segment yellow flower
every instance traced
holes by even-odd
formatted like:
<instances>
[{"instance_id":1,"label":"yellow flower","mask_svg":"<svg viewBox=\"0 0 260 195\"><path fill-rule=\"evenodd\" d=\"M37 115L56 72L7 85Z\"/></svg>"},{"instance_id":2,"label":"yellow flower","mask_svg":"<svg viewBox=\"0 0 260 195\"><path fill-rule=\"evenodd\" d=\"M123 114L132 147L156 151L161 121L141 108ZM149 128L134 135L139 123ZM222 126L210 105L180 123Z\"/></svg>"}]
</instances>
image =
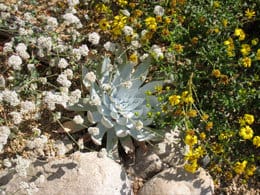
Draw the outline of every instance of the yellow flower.
<instances>
[{"instance_id":1,"label":"yellow flower","mask_svg":"<svg viewBox=\"0 0 260 195\"><path fill-rule=\"evenodd\" d=\"M147 28L153 31L155 31L157 29L157 25L156 20L154 17L148 17L145 19L145 23L147 27Z\"/></svg>"},{"instance_id":2,"label":"yellow flower","mask_svg":"<svg viewBox=\"0 0 260 195\"><path fill-rule=\"evenodd\" d=\"M203 121L207 121L209 117L209 115L207 114L203 114L201 118L202 118Z\"/></svg>"},{"instance_id":3,"label":"yellow flower","mask_svg":"<svg viewBox=\"0 0 260 195\"><path fill-rule=\"evenodd\" d=\"M194 151L195 157L198 158L202 157L205 153L204 147L203 149L200 145L199 147L195 148Z\"/></svg>"},{"instance_id":4,"label":"yellow flower","mask_svg":"<svg viewBox=\"0 0 260 195\"><path fill-rule=\"evenodd\" d=\"M171 18L167 16L164 18L166 25L167 25L171 23Z\"/></svg>"},{"instance_id":5,"label":"yellow flower","mask_svg":"<svg viewBox=\"0 0 260 195\"><path fill-rule=\"evenodd\" d=\"M236 173L238 174L242 174L245 170L247 163L247 162L245 159L242 163L238 162L235 163L234 168L233 168Z\"/></svg>"},{"instance_id":6,"label":"yellow flower","mask_svg":"<svg viewBox=\"0 0 260 195\"><path fill-rule=\"evenodd\" d=\"M260 49L258 49L256 55L256 59L259 60L260 60Z\"/></svg>"},{"instance_id":7,"label":"yellow flower","mask_svg":"<svg viewBox=\"0 0 260 195\"><path fill-rule=\"evenodd\" d=\"M252 61L250 57L246 57L242 58L241 62L242 60L242 65L246 68L252 67L251 66Z\"/></svg>"},{"instance_id":8,"label":"yellow flower","mask_svg":"<svg viewBox=\"0 0 260 195\"><path fill-rule=\"evenodd\" d=\"M254 116L250 114L245 114L244 117L245 122L250 125L254 122Z\"/></svg>"},{"instance_id":9,"label":"yellow flower","mask_svg":"<svg viewBox=\"0 0 260 195\"><path fill-rule=\"evenodd\" d=\"M129 57L129 60L135 64L139 63L138 62L138 56L136 52L132 53Z\"/></svg>"},{"instance_id":10,"label":"yellow flower","mask_svg":"<svg viewBox=\"0 0 260 195\"><path fill-rule=\"evenodd\" d=\"M213 144L212 145L212 150L215 154L219 154L224 152L223 146L219 144L215 143Z\"/></svg>"},{"instance_id":11,"label":"yellow flower","mask_svg":"<svg viewBox=\"0 0 260 195\"><path fill-rule=\"evenodd\" d=\"M100 29L104 30L108 30L110 27L110 26L109 22L105 19L101 19L99 22L99 25Z\"/></svg>"},{"instance_id":12,"label":"yellow flower","mask_svg":"<svg viewBox=\"0 0 260 195\"><path fill-rule=\"evenodd\" d=\"M213 128L213 122L208 122L206 125L206 130L208 131Z\"/></svg>"},{"instance_id":13,"label":"yellow flower","mask_svg":"<svg viewBox=\"0 0 260 195\"><path fill-rule=\"evenodd\" d=\"M241 52L243 56L245 56L249 55L250 51L251 51L251 49L249 44L242 44L240 51Z\"/></svg>"},{"instance_id":14,"label":"yellow flower","mask_svg":"<svg viewBox=\"0 0 260 195\"><path fill-rule=\"evenodd\" d=\"M182 98L178 95L172 95L169 97L169 101L172 106L178 105L180 102L180 98Z\"/></svg>"},{"instance_id":15,"label":"yellow flower","mask_svg":"<svg viewBox=\"0 0 260 195\"><path fill-rule=\"evenodd\" d=\"M228 20L226 19L224 19L223 18L222 23L224 27L227 27L228 24Z\"/></svg>"},{"instance_id":16,"label":"yellow flower","mask_svg":"<svg viewBox=\"0 0 260 195\"><path fill-rule=\"evenodd\" d=\"M240 116L239 121L240 126L245 126L246 124L245 120L243 120L245 119L241 117Z\"/></svg>"},{"instance_id":17,"label":"yellow flower","mask_svg":"<svg viewBox=\"0 0 260 195\"><path fill-rule=\"evenodd\" d=\"M253 146L254 144L257 148L260 147L260 136L255 136L253 139Z\"/></svg>"},{"instance_id":18,"label":"yellow flower","mask_svg":"<svg viewBox=\"0 0 260 195\"><path fill-rule=\"evenodd\" d=\"M196 144L197 144L197 142L198 140L196 135L187 134L185 137L184 142L186 145L192 146Z\"/></svg>"},{"instance_id":19,"label":"yellow flower","mask_svg":"<svg viewBox=\"0 0 260 195\"><path fill-rule=\"evenodd\" d=\"M252 138L254 133L251 127L247 125L247 126L241 128L239 132L239 134L242 138L246 140L247 139L251 139Z\"/></svg>"},{"instance_id":20,"label":"yellow flower","mask_svg":"<svg viewBox=\"0 0 260 195\"><path fill-rule=\"evenodd\" d=\"M258 38L255 38L251 40L251 44L254 46L258 44L259 40Z\"/></svg>"},{"instance_id":21,"label":"yellow flower","mask_svg":"<svg viewBox=\"0 0 260 195\"><path fill-rule=\"evenodd\" d=\"M214 0L213 5L215 8L219 8L220 6L220 2L219 1L215 1Z\"/></svg>"},{"instance_id":22,"label":"yellow flower","mask_svg":"<svg viewBox=\"0 0 260 195\"><path fill-rule=\"evenodd\" d=\"M127 5L129 3L125 0L117 0L118 5L123 6Z\"/></svg>"},{"instance_id":23,"label":"yellow flower","mask_svg":"<svg viewBox=\"0 0 260 195\"><path fill-rule=\"evenodd\" d=\"M205 140L206 138L206 134L203 132L200 133L200 138L201 140Z\"/></svg>"},{"instance_id":24,"label":"yellow flower","mask_svg":"<svg viewBox=\"0 0 260 195\"><path fill-rule=\"evenodd\" d=\"M180 44L174 44L173 49L174 47L174 50L178 53L182 53L183 51L183 47L185 47Z\"/></svg>"},{"instance_id":25,"label":"yellow flower","mask_svg":"<svg viewBox=\"0 0 260 195\"><path fill-rule=\"evenodd\" d=\"M192 109L188 111L187 114L188 117L196 117L197 115L197 111L193 109Z\"/></svg>"},{"instance_id":26,"label":"yellow flower","mask_svg":"<svg viewBox=\"0 0 260 195\"><path fill-rule=\"evenodd\" d=\"M189 172L194 173L195 173L198 168L197 160L195 160L191 161L191 162L184 165L184 169Z\"/></svg>"},{"instance_id":27,"label":"yellow flower","mask_svg":"<svg viewBox=\"0 0 260 195\"><path fill-rule=\"evenodd\" d=\"M194 45L196 45L198 42L199 38L198 37L194 37L191 39L191 43Z\"/></svg>"},{"instance_id":28,"label":"yellow flower","mask_svg":"<svg viewBox=\"0 0 260 195\"><path fill-rule=\"evenodd\" d=\"M219 69L215 69L212 71L212 75L217 78L219 78L221 75L221 73Z\"/></svg>"},{"instance_id":29,"label":"yellow flower","mask_svg":"<svg viewBox=\"0 0 260 195\"><path fill-rule=\"evenodd\" d=\"M255 15L255 11L254 10L250 10L249 8L245 11L245 15L248 19L252 19Z\"/></svg>"},{"instance_id":30,"label":"yellow flower","mask_svg":"<svg viewBox=\"0 0 260 195\"><path fill-rule=\"evenodd\" d=\"M256 171L256 166L254 165L250 165L246 170L245 172L247 176L251 176L254 175L255 169Z\"/></svg>"},{"instance_id":31,"label":"yellow flower","mask_svg":"<svg viewBox=\"0 0 260 195\"><path fill-rule=\"evenodd\" d=\"M235 36L239 37L239 41L241 41L245 39L245 34L243 30L239 28L236 28L234 34Z\"/></svg>"}]
</instances>

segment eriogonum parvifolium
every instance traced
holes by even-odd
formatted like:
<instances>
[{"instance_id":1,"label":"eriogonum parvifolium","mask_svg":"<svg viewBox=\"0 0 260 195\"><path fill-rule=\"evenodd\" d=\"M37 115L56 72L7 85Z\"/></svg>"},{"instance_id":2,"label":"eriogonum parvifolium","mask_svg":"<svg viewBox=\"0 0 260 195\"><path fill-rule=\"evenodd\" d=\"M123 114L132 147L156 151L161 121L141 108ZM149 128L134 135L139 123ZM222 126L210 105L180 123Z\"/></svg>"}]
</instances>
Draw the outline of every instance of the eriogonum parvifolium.
<instances>
[{"instance_id":1,"label":"eriogonum parvifolium","mask_svg":"<svg viewBox=\"0 0 260 195\"><path fill-rule=\"evenodd\" d=\"M148 56L134 71L133 64L127 61L123 54L120 58L119 56L113 66L109 57L105 57L101 66L96 74L83 67L82 77L84 86L89 90L89 97L81 99L78 103L72 106L68 106L68 109L76 111L87 111L87 120L91 123L89 130L92 139L96 144L101 145L104 134L107 133L107 138L106 145L108 153L111 156L117 149L117 143L119 138L121 144L127 152L130 151L129 143L132 143L131 137L138 141L144 141L153 139L157 137L155 131L148 127L153 121L153 119L149 114L154 109L158 108L156 97L151 95L156 86L162 85L162 81L154 81L144 84L151 60Z\"/></svg>"}]
</instances>

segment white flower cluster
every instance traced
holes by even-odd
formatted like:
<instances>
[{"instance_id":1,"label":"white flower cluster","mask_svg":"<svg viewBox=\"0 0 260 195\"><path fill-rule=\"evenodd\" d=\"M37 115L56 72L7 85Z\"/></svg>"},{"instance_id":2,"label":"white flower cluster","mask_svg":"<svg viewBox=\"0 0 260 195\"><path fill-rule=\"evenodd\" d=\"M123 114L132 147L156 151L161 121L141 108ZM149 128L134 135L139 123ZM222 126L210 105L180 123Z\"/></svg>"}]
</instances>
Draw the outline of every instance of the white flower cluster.
<instances>
[{"instance_id":1,"label":"white flower cluster","mask_svg":"<svg viewBox=\"0 0 260 195\"><path fill-rule=\"evenodd\" d=\"M2 150L4 146L7 142L9 136L11 132L9 127L7 126L0 126L0 153L2 153Z\"/></svg>"},{"instance_id":2,"label":"white flower cluster","mask_svg":"<svg viewBox=\"0 0 260 195\"><path fill-rule=\"evenodd\" d=\"M56 18L54 17L48 17L47 20L47 24L45 28L47 30L55 30L58 26L58 22Z\"/></svg>"},{"instance_id":3,"label":"white flower cluster","mask_svg":"<svg viewBox=\"0 0 260 195\"><path fill-rule=\"evenodd\" d=\"M130 26L126 26L128 25L124 26L123 31L126 36L130 36L134 34L134 31L132 27Z\"/></svg>"},{"instance_id":4,"label":"white flower cluster","mask_svg":"<svg viewBox=\"0 0 260 195\"><path fill-rule=\"evenodd\" d=\"M88 55L89 51L89 49L87 45L85 44L84 44L80 46L79 49L80 54L85 57L86 56Z\"/></svg>"},{"instance_id":5,"label":"white flower cluster","mask_svg":"<svg viewBox=\"0 0 260 195\"><path fill-rule=\"evenodd\" d=\"M94 135L99 135L99 128L97 127L89 127L88 129L88 133L91 135L96 136Z\"/></svg>"},{"instance_id":6,"label":"white flower cluster","mask_svg":"<svg viewBox=\"0 0 260 195\"><path fill-rule=\"evenodd\" d=\"M71 85L71 81L69 80L67 75L63 72L64 73L59 74L58 79L57 77L57 82L64 87L69 88Z\"/></svg>"},{"instance_id":7,"label":"white flower cluster","mask_svg":"<svg viewBox=\"0 0 260 195\"><path fill-rule=\"evenodd\" d=\"M21 113L19 112L14 111L9 113L11 115L13 123L17 125L19 124L23 121L23 117Z\"/></svg>"},{"instance_id":8,"label":"white flower cluster","mask_svg":"<svg viewBox=\"0 0 260 195\"><path fill-rule=\"evenodd\" d=\"M65 58L61 58L59 61L57 66L62 69L66 68L69 64L67 60Z\"/></svg>"},{"instance_id":9,"label":"white flower cluster","mask_svg":"<svg viewBox=\"0 0 260 195\"><path fill-rule=\"evenodd\" d=\"M47 108L50 110L55 110L56 106L56 104L62 105L62 106L66 107L66 105L69 100L69 99L68 95L64 94L61 94L57 92L45 91L44 93L43 91L44 99L43 97L43 102L47 104Z\"/></svg>"},{"instance_id":10,"label":"white flower cluster","mask_svg":"<svg viewBox=\"0 0 260 195\"><path fill-rule=\"evenodd\" d=\"M165 11L164 8L159 5L156 5L154 8L154 14L157 16L163 16Z\"/></svg>"},{"instance_id":11,"label":"white flower cluster","mask_svg":"<svg viewBox=\"0 0 260 195\"><path fill-rule=\"evenodd\" d=\"M44 155L44 151L45 147L48 142L48 137L44 135L39 136L41 137L37 137L32 140L28 140L26 144L27 147L32 150L34 149L39 155Z\"/></svg>"},{"instance_id":12,"label":"white flower cluster","mask_svg":"<svg viewBox=\"0 0 260 195\"><path fill-rule=\"evenodd\" d=\"M27 101L22 101L20 105L21 105L21 113L24 114L31 113L35 111L36 110L36 106L34 102L30 101L25 100Z\"/></svg>"},{"instance_id":13,"label":"white flower cluster","mask_svg":"<svg viewBox=\"0 0 260 195\"><path fill-rule=\"evenodd\" d=\"M27 51L27 46L23 43L19 43L16 47L15 49L17 54L21 57L21 58L26 60L30 58L30 56L28 52Z\"/></svg>"},{"instance_id":14,"label":"white flower cluster","mask_svg":"<svg viewBox=\"0 0 260 195\"><path fill-rule=\"evenodd\" d=\"M63 15L63 19L66 21L64 23L67 25L71 25L75 24L75 27L78 29L83 27L83 26L79 18L72 13L67 13Z\"/></svg>"},{"instance_id":15,"label":"white flower cluster","mask_svg":"<svg viewBox=\"0 0 260 195\"><path fill-rule=\"evenodd\" d=\"M79 0L67 0L69 7L73 7L79 4Z\"/></svg>"},{"instance_id":16,"label":"white flower cluster","mask_svg":"<svg viewBox=\"0 0 260 195\"><path fill-rule=\"evenodd\" d=\"M30 165L31 161L30 163L30 160L26 159L21 156L17 155L17 157L18 158L14 159L14 161L16 164L15 169L18 175L22 177L26 177L27 175L27 169Z\"/></svg>"},{"instance_id":17,"label":"white flower cluster","mask_svg":"<svg viewBox=\"0 0 260 195\"><path fill-rule=\"evenodd\" d=\"M91 32L93 33L89 33L88 36L88 41L94 45L100 44L99 43L100 39L100 35L96 32Z\"/></svg>"},{"instance_id":18,"label":"white flower cluster","mask_svg":"<svg viewBox=\"0 0 260 195\"><path fill-rule=\"evenodd\" d=\"M3 98L0 98L4 101L8 102L11 106L16 106L20 104L20 99L19 101L18 94L14 91L10 91L12 90L5 89L4 91L0 92L0 96Z\"/></svg>"},{"instance_id":19,"label":"white flower cluster","mask_svg":"<svg viewBox=\"0 0 260 195\"><path fill-rule=\"evenodd\" d=\"M13 47L12 49L13 45L13 41L9 41L11 42L6 42L4 45L3 49L3 53L5 54L9 52L13 52Z\"/></svg>"},{"instance_id":20,"label":"white flower cluster","mask_svg":"<svg viewBox=\"0 0 260 195\"><path fill-rule=\"evenodd\" d=\"M157 45L153 45L151 48L151 52L152 56L156 59L161 59L165 56L164 55L161 48Z\"/></svg>"},{"instance_id":21,"label":"white flower cluster","mask_svg":"<svg viewBox=\"0 0 260 195\"><path fill-rule=\"evenodd\" d=\"M77 116L74 116L73 121L77 124L83 124L84 123L84 119L79 115L75 115Z\"/></svg>"},{"instance_id":22,"label":"white flower cluster","mask_svg":"<svg viewBox=\"0 0 260 195\"><path fill-rule=\"evenodd\" d=\"M37 53L40 57L44 57L44 52L45 50L48 54L51 51L53 43L52 42L52 38L50 37L41 36L37 39L37 43L38 53Z\"/></svg>"},{"instance_id":23,"label":"white flower cluster","mask_svg":"<svg viewBox=\"0 0 260 195\"><path fill-rule=\"evenodd\" d=\"M13 55L9 57L8 60L8 65L14 69L15 70L16 70L20 71L22 68L22 60L20 56L16 55Z\"/></svg>"},{"instance_id":24,"label":"white flower cluster","mask_svg":"<svg viewBox=\"0 0 260 195\"><path fill-rule=\"evenodd\" d=\"M70 94L68 102L68 106L69 104L70 106L75 104L78 103L81 97L81 91L78 89L75 90L70 93Z\"/></svg>"},{"instance_id":25,"label":"white flower cluster","mask_svg":"<svg viewBox=\"0 0 260 195\"><path fill-rule=\"evenodd\" d=\"M116 44L109 41L104 44L104 48L108 51L113 52L116 50Z\"/></svg>"}]
</instances>

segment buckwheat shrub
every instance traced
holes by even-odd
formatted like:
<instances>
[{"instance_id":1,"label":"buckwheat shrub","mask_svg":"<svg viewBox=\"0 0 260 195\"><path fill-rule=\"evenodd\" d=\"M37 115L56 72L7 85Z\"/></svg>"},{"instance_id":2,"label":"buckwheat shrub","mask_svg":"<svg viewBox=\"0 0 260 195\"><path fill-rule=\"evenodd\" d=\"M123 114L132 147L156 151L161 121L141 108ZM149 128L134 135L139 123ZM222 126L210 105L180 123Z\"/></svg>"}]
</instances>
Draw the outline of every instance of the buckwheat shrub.
<instances>
[{"instance_id":1,"label":"buckwheat shrub","mask_svg":"<svg viewBox=\"0 0 260 195\"><path fill-rule=\"evenodd\" d=\"M44 52L45 50L48 54L51 50L53 45L52 40L52 38L50 37L40 36L37 40L37 48L39 49L38 54L40 57L44 57Z\"/></svg>"},{"instance_id":2,"label":"buckwheat shrub","mask_svg":"<svg viewBox=\"0 0 260 195\"><path fill-rule=\"evenodd\" d=\"M73 7L79 4L79 0L67 0L69 6L72 7Z\"/></svg>"},{"instance_id":3,"label":"buckwheat shrub","mask_svg":"<svg viewBox=\"0 0 260 195\"><path fill-rule=\"evenodd\" d=\"M9 136L11 132L9 127L7 126L0 126L0 153L2 153L2 150L4 146L7 142Z\"/></svg>"},{"instance_id":4,"label":"buckwheat shrub","mask_svg":"<svg viewBox=\"0 0 260 195\"><path fill-rule=\"evenodd\" d=\"M54 17L47 17L47 25L45 27L46 30L51 30L49 31L55 30L58 26L58 22L56 18Z\"/></svg>"},{"instance_id":5,"label":"buckwheat shrub","mask_svg":"<svg viewBox=\"0 0 260 195\"><path fill-rule=\"evenodd\" d=\"M36 106L34 102L30 101L29 101L25 100L27 101L22 101L20 105L21 105L21 113L24 114L34 112L36 110Z\"/></svg>"},{"instance_id":6,"label":"buckwheat shrub","mask_svg":"<svg viewBox=\"0 0 260 195\"><path fill-rule=\"evenodd\" d=\"M159 5L157 5L154 7L154 11L153 11L156 16L163 16L165 11L164 8Z\"/></svg>"},{"instance_id":7,"label":"buckwheat shrub","mask_svg":"<svg viewBox=\"0 0 260 195\"><path fill-rule=\"evenodd\" d=\"M152 56L156 59L160 59L164 57L164 55L161 49L158 45L153 45L151 48L150 53L151 51Z\"/></svg>"},{"instance_id":8,"label":"buckwheat shrub","mask_svg":"<svg viewBox=\"0 0 260 195\"><path fill-rule=\"evenodd\" d=\"M6 90L2 91L2 99L7 102L12 106L16 106L20 104L20 99L19 101L18 94L14 91L12 91L8 89L4 89Z\"/></svg>"},{"instance_id":9,"label":"buckwheat shrub","mask_svg":"<svg viewBox=\"0 0 260 195\"><path fill-rule=\"evenodd\" d=\"M73 121L77 124L83 124L84 120L80 115L76 115L75 117L74 115Z\"/></svg>"},{"instance_id":10,"label":"buckwheat shrub","mask_svg":"<svg viewBox=\"0 0 260 195\"><path fill-rule=\"evenodd\" d=\"M20 71L22 68L22 60L20 56L16 55L13 55L9 57L8 60L8 65L14 69L15 70Z\"/></svg>"},{"instance_id":11,"label":"buckwheat shrub","mask_svg":"<svg viewBox=\"0 0 260 195\"><path fill-rule=\"evenodd\" d=\"M6 54L10 52L10 53L13 52L13 47L12 49L13 45L13 41L12 41L5 43L3 49L3 54Z\"/></svg>"},{"instance_id":12,"label":"buckwheat shrub","mask_svg":"<svg viewBox=\"0 0 260 195\"><path fill-rule=\"evenodd\" d=\"M79 18L72 13L67 13L62 16L65 21L64 22L65 24L69 26L70 25L76 24L75 25L75 26L78 30L78 28L82 28L82 24Z\"/></svg>"},{"instance_id":13,"label":"buckwheat shrub","mask_svg":"<svg viewBox=\"0 0 260 195\"><path fill-rule=\"evenodd\" d=\"M61 58L58 63L58 67L62 69L66 68L69 64L66 59L62 58Z\"/></svg>"},{"instance_id":14,"label":"buckwheat shrub","mask_svg":"<svg viewBox=\"0 0 260 195\"><path fill-rule=\"evenodd\" d=\"M27 51L27 46L23 43L19 43L16 47L15 49L17 54L23 59L26 60L30 58L30 56L28 52Z\"/></svg>"},{"instance_id":15,"label":"buckwheat shrub","mask_svg":"<svg viewBox=\"0 0 260 195\"><path fill-rule=\"evenodd\" d=\"M109 41L108 41L104 44L104 48L106 49L106 51L114 52L116 48L116 44Z\"/></svg>"},{"instance_id":16,"label":"buckwheat shrub","mask_svg":"<svg viewBox=\"0 0 260 195\"><path fill-rule=\"evenodd\" d=\"M57 82L63 86L64 87L65 87L69 88L71 85L71 81L69 81L66 74L62 73L58 76L57 81Z\"/></svg>"},{"instance_id":17,"label":"buckwheat shrub","mask_svg":"<svg viewBox=\"0 0 260 195\"><path fill-rule=\"evenodd\" d=\"M72 57L73 57L75 61L79 61L80 60L82 56L81 55L80 49L76 48L75 48L73 49L72 50Z\"/></svg>"},{"instance_id":18,"label":"buckwheat shrub","mask_svg":"<svg viewBox=\"0 0 260 195\"><path fill-rule=\"evenodd\" d=\"M12 111L14 112L10 112L9 114L12 118L12 122L16 125L20 124L23 120L22 118L22 114L20 112Z\"/></svg>"},{"instance_id":19,"label":"buckwheat shrub","mask_svg":"<svg viewBox=\"0 0 260 195\"><path fill-rule=\"evenodd\" d=\"M88 55L89 51L89 49L87 45L85 44L84 44L80 46L79 49L81 55L85 57L86 56Z\"/></svg>"},{"instance_id":20,"label":"buckwheat shrub","mask_svg":"<svg viewBox=\"0 0 260 195\"><path fill-rule=\"evenodd\" d=\"M88 41L94 45L100 44L99 43L100 39L100 35L96 32L91 32L93 33L89 33L88 36Z\"/></svg>"},{"instance_id":21,"label":"buckwheat shrub","mask_svg":"<svg viewBox=\"0 0 260 195\"><path fill-rule=\"evenodd\" d=\"M79 89L75 89L77 90L72 91L69 97L68 103L69 105L73 105L79 102L79 101L81 97L81 91Z\"/></svg>"}]
</instances>

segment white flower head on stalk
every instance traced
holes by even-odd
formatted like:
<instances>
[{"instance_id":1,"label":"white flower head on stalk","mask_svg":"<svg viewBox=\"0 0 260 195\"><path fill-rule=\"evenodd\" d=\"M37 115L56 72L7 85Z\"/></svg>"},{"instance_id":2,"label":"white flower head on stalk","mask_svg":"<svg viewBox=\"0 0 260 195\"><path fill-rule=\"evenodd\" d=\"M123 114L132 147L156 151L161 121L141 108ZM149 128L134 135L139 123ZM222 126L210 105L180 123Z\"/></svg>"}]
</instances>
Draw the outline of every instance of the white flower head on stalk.
<instances>
[{"instance_id":1,"label":"white flower head on stalk","mask_svg":"<svg viewBox=\"0 0 260 195\"><path fill-rule=\"evenodd\" d=\"M9 136L11 132L9 127L7 126L0 126L0 153L2 153L2 150L4 146L7 142Z\"/></svg>"},{"instance_id":2,"label":"white flower head on stalk","mask_svg":"<svg viewBox=\"0 0 260 195\"><path fill-rule=\"evenodd\" d=\"M30 58L30 56L28 52L27 51L27 46L23 43L19 43L16 47L15 49L17 53L21 58L25 59L25 60Z\"/></svg>"},{"instance_id":3,"label":"white flower head on stalk","mask_svg":"<svg viewBox=\"0 0 260 195\"><path fill-rule=\"evenodd\" d=\"M75 115L77 116L74 116L73 121L77 124L83 124L84 123L84 119L79 115Z\"/></svg>"},{"instance_id":4,"label":"white flower head on stalk","mask_svg":"<svg viewBox=\"0 0 260 195\"><path fill-rule=\"evenodd\" d=\"M126 36L130 36L133 35L134 31L132 27L130 26L126 26L128 25L124 26L123 31Z\"/></svg>"},{"instance_id":5,"label":"white flower head on stalk","mask_svg":"<svg viewBox=\"0 0 260 195\"><path fill-rule=\"evenodd\" d=\"M91 135L95 136L99 134L99 128L95 127L89 127L88 129L88 133Z\"/></svg>"},{"instance_id":6,"label":"white flower head on stalk","mask_svg":"<svg viewBox=\"0 0 260 195\"><path fill-rule=\"evenodd\" d=\"M62 58L61 58L58 63L58 67L62 69L66 68L69 64L66 59Z\"/></svg>"},{"instance_id":7,"label":"white flower head on stalk","mask_svg":"<svg viewBox=\"0 0 260 195\"><path fill-rule=\"evenodd\" d=\"M88 35L88 41L94 45L100 44L99 43L100 39L100 35L98 33L94 32L90 33Z\"/></svg>"},{"instance_id":8,"label":"white flower head on stalk","mask_svg":"<svg viewBox=\"0 0 260 195\"><path fill-rule=\"evenodd\" d=\"M79 18L73 14L71 13L67 13L63 15L63 19L65 20L65 24L68 25L72 25L73 23L76 27L77 28L82 28L83 26Z\"/></svg>"},{"instance_id":9,"label":"white flower head on stalk","mask_svg":"<svg viewBox=\"0 0 260 195\"><path fill-rule=\"evenodd\" d=\"M14 69L15 70L16 70L20 71L22 68L22 60L20 56L16 55L13 55L9 57L8 61L8 65Z\"/></svg>"},{"instance_id":10,"label":"white flower head on stalk","mask_svg":"<svg viewBox=\"0 0 260 195\"><path fill-rule=\"evenodd\" d=\"M159 5L156 5L154 8L154 14L157 16L163 16L165 11L164 8Z\"/></svg>"},{"instance_id":11,"label":"white flower head on stalk","mask_svg":"<svg viewBox=\"0 0 260 195\"><path fill-rule=\"evenodd\" d=\"M113 43L109 41L104 44L104 49L105 47L106 51L114 52L116 48L116 47L115 43Z\"/></svg>"}]
</instances>

